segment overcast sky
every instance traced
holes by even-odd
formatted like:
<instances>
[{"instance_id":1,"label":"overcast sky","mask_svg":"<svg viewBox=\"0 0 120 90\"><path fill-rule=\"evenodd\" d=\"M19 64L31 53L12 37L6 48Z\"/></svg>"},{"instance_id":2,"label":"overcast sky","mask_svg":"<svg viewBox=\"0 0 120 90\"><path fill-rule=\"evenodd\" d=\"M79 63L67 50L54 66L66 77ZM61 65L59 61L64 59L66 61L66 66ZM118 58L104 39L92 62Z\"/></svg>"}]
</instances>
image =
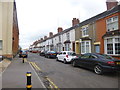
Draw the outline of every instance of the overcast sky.
<instances>
[{"instance_id":1,"label":"overcast sky","mask_svg":"<svg viewBox=\"0 0 120 90\"><path fill-rule=\"evenodd\" d=\"M20 46L23 48L28 48L34 41L44 37L46 34L48 37L49 33L49 32L53 32L53 34L56 34L57 32L57 28L59 27L63 27L61 28L66 29L72 26L72 19L75 18L79 18L80 22L81 22L100 13L101 13L104 11L106 11L106 0L16 0L17 10L18 20L20 36Z\"/></svg>"}]
</instances>

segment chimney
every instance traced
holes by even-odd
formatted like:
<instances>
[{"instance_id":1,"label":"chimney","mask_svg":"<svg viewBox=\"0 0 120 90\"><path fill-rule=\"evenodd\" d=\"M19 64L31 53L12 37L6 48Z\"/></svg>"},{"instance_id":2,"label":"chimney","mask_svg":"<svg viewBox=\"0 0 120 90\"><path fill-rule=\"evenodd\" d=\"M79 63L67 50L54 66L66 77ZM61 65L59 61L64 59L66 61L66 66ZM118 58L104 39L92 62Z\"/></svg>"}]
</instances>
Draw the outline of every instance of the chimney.
<instances>
[{"instance_id":1,"label":"chimney","mask_svg":"<svg viewBox=\"0 0 120 90\"><path fill-rule=\"evenodd\" d=\"M47 39L47 36L44 36L44 39Z\"/></svg>"},{"instance_id":2,"label":"chimney","mask_svg":"<svg viewBox=\"0 0 120 90\"><path fill-rule=\"evenodd\" d=\"M43 39L44 38L41 38L41 42Z\"/></svg>"},{"instance_id":3,"label":"chimney","mask_svg":"<svg viewBox=\"0 0 120 90\"><path fill-rule=\"evenodd\" d=\"M53 33L51 32L49 32L49 37L52 37L53 35Z\"/></svg>"},{"instance_id":4,"label":"chimney","mask_svg":"<svg viewBox=\"0 0 120 90\"><path fill-rule=\"evenodd\" d=\"M79 19L73 18L72 22L72 26L76 26L74 25L79 24Z\"/></svg>"},{"instance_id":5,"label":"chimney","mask_svg":"<svg viewBox=\"0 0 120 90\"><path fill-rule=\"evenodd\" d=\"M63 31L62 27L58 27L58 33Z\"/></svg>"},{"instance_id":6,"label":"chimney","mask_svg":"<svg viewBox=\"0 0 120 90\"><path fill-rule=\"evenodd\" d=\"M107 10L109 10L114 7L117 6L118 2L119 1L113 0L107 0L106 2Z\"/></svg>"}]
</instances>

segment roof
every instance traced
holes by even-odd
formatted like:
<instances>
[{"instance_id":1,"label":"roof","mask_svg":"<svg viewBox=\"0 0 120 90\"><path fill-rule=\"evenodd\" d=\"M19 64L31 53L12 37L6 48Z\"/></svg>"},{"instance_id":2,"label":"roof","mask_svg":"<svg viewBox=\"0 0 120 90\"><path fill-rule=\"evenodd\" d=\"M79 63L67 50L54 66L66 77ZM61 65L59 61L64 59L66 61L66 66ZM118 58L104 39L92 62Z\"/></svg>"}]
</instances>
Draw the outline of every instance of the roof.
<instances>
[{"instance_id":1,"label":"roof","mask_svg":"<svg viewBox=\"0 0 120 90\"><path fill-rule=\"evenodd\" d=\"M99 14L84 21L72 27L66 29L61 32L58 33L50 37L48 37L48 38L41 41L39 42L43 42L47 40L55 37L56 36L63 34L76 28L79 27L83 26L90 23L94 22L98 20L106 17L115 13L120 12L120 5L117 5L117 6L109 10L103 12ZM106 0L109 1L117 1L115 0Z\"/></svg>"}]
</instances>

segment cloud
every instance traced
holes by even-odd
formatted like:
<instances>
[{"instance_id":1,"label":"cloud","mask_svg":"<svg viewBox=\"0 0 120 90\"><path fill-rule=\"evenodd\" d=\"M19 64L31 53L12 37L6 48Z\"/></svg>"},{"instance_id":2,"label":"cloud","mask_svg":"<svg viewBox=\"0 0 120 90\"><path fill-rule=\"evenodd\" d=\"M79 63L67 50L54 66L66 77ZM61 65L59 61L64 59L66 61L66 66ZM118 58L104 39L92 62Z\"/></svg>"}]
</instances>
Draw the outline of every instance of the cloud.
<instances>
[{"instance_id":1,"label":"cloud","mask_svg":"<svg viewBox=\"0 0 120 90\"><path fill-rule=\"evenodd\" d=\"M101 13L106 10L106 3L105 5L106 0L16 0L17 8L18 19L20 34L20 45L25 48L29 46L30 43L32 44L33 41L37 40L42 37L43 39L44 35L47 35L48 37L49 32L57 33L57 29L59 26L64 28L62 29L64 29L68 28L72 26L72 18L79 18L81 22L87 19L100 13ZM29 44L27 44L28 42Z\"/></svg>"}]
</instances>

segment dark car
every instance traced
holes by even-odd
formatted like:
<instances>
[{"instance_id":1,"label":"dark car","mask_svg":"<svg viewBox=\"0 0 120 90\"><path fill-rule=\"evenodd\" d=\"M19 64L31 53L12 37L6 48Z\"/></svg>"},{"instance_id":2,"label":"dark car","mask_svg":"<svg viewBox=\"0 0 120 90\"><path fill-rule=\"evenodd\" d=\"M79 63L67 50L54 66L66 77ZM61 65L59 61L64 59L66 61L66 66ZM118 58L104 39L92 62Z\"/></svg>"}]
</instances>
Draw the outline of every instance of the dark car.
<instances>
[{"instance_id":1,"label":"dark car","mask_svg":"<svg viewBox=\"0 0 120 90\"><path fill-rule=\"evenodd\" d=\"M45 55L45 57L50 58L56 58L57 54L57 52L53 51L48 51Z\"/></svg>"},{"instance_id":2,"label":"dark car","mask_svg":"<svg viewBox=\"0 0 120 90\"><path fill-rule=\"evenodd\" d=\"M28 56L28 51L24 50L21 50L19 53L19 58L24 58L22 57L27 58Z\"/></svg>"},{"instance_id":3,"label":"dark car","mask_svg":"<svg viewBox=\"0 0 120 90\"><path fill-rule=\"evenodd\" d=\"M41 56L46 56L44 55L48 52L46 51L43 51L39 52L40 57Z\"/></svg>"},{"instance_id":4,"label":"dark car","mask_svg":"<svg viewBox=\"0 0 120 90\"><path fill-rule=\"evenodd\" d=\"M97 74L103 74L105 72L112 72L119 71L120 69L120 60L118 60L108 55L104 54L98 54L92 53L89 53L81 55L79 58L76 58L72 59L72 65L74 66L78 66L86 68L93 70L95 70L93 71Z\"/></svg>"}]
</instances>

